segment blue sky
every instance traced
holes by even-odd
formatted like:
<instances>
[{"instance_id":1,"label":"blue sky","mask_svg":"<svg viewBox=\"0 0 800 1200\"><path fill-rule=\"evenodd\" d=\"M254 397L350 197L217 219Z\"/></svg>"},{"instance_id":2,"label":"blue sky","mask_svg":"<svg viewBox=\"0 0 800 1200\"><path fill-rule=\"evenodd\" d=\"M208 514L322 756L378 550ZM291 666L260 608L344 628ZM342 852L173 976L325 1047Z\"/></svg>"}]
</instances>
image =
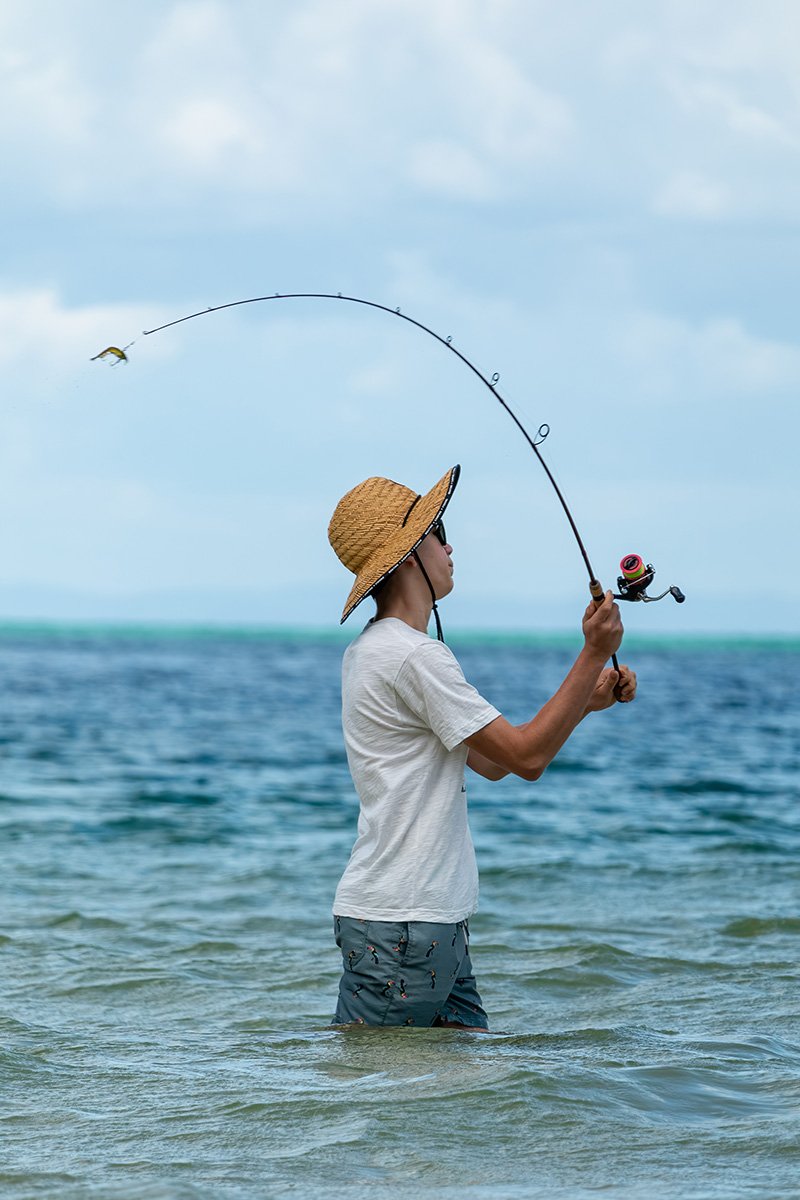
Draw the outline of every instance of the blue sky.
<instances>
[{"instance_id":1,"label":"blue sky","mask_svg":"<svg viewBox=\"0 0 800 1200\"><path fill-rule=\"evenodd\" d=\"M517 0L336 0L98 3L0 2L0 168L4 181L0 268L0 617L229 620L335 625L350 583L326 541L327 520L341 493L365 476L382 473L424 490L456 461L464 471L448 520L458 587L445 606L450 626L571 629L585 606L585 570L545 476L506 415L456 358L399 320L335 302L266 304L215 314L145 339L140 331L205 306L280 291L341 291L396 306L448 336L486 372L500 371L500 391L530 426L552 426L544 451L567 495L600 578L612 585L621 554L636 550L656 564L658 584L680 583L688 603L625 609L631 631L800 632L797 544L800 357L796 331L800 189L800 9L794 4ZM106 345L132 343L127 367L88 360Z\"/></svg>"}]
</instances>

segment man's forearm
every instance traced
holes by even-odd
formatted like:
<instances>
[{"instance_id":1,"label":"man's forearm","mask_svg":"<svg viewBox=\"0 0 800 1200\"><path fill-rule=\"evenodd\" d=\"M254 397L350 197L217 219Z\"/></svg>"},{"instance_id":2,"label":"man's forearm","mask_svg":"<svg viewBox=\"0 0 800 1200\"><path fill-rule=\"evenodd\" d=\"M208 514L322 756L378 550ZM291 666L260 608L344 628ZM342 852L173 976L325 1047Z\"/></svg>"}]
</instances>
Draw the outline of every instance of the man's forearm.
<instances>
[{"instance_id":1,"label":"man's forearm","mask_svg":"<svg viewBox=\"0 0 800 1200\"><path fill-rule=\"evenodd\" d=\"M620 637L587 640L563 682L553 696L531 720L521 725L513 725L503 716L498 717L484 728L465 740L468 747L505 770L531 781L539 778L587 713L599 706L597 702L598 685L607 658L619 644ZM609 673L608 682L610 688L613 676Z\"/></svg>"},{"instance_id":2,"label":"man's forearm","mask_svg":"<svg viewBox=\"0 0 800 1200\"><path fill-rule=\"evenodd\" d=\"M557 691L531 720L518 728L525 741L527 758L530 766L539 774L543 772L587 713L589 702L605 663L599 652L585 646Z\"/></svg>"}]
</instances>

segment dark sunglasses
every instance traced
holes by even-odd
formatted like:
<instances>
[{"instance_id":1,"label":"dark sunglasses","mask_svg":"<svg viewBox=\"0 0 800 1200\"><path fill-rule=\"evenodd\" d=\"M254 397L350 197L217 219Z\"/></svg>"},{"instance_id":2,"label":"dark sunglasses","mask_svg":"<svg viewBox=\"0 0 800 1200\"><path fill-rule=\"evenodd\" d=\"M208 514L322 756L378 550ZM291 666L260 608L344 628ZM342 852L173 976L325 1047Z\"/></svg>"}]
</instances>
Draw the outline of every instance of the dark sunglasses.
<instances>
[{"instance_id":1,"label":"dark sunglasses","mask_svg":"<svg viewBox=\"0 0 800 1200\"><path fill-rule=\"evenodd\" d=\"M447 545L447 539L444 525L441 519L436 521L431 530L431 533L434 534L443 546Z\"/></svg>"}]
</instances>

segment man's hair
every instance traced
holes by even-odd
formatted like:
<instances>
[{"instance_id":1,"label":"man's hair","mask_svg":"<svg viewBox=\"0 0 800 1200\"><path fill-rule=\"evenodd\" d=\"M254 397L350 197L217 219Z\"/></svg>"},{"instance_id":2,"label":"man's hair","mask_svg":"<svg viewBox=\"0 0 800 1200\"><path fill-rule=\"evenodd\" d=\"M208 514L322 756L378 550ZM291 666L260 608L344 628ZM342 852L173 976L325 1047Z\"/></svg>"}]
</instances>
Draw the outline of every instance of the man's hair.
<instances>
[{"instance_id":1,"label":"man's hair","mask_svg":"<svg viewBox=\"0 0 800 1200\"><path fill-rule=\"evenodd\" d=\"M380 597L387 587L394 573L393 572L386 576L371 590L370 595L377 603Z\"/></svg>"}]
</instances>

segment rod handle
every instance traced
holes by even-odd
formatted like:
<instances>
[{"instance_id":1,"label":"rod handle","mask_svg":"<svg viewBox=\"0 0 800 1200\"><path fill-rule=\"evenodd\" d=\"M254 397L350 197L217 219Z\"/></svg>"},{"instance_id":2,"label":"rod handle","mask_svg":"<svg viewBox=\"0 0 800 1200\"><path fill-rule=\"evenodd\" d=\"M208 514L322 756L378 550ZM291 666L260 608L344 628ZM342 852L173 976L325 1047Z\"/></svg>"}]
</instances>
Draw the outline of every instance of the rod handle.
<instances>
[{"instance_id":1,"label":"rod handle","mask_svg":"<svg viewBox=\"0 0 800 1200\"><path fill-rule=\"evenodd\" d=\"M594 578L590 580L589 587L592 598L597 606L603 601L605 593L602 585L599 580Z\"/></svg>"},{"instance_id":2,"label":"rod handle","mask_svg":"<svg viewBox=\"0 0 800 1200\"><path fill-rule=\"evenodd\" d=\"M605 594L602 584L595 578L591 578L589 585L590 593L594 602L596 607L603 601ZM619 674L619 664L616 654L612 654L611 659L614 668ZM618 683L614 689L615 699L620 700L621 696L620 684Z\"/></svg>"}]
</instances>

